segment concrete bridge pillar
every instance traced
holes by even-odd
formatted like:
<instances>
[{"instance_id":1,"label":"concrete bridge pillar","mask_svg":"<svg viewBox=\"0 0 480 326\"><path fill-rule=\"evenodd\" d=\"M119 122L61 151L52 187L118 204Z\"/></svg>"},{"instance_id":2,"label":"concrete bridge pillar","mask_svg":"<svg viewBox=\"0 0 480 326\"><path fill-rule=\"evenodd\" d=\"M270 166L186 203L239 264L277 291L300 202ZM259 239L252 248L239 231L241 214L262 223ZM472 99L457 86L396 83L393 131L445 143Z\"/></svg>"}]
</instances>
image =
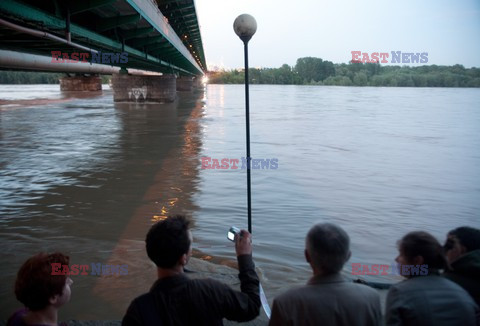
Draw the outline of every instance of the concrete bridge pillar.
<instances>
[{"instance_id":1,"label":"concrete bridge pillar","mask_svg":"<svg viewBox=\"0 0 480 326\"><path fill-rule=\"evenodd\" d=\"M177 90L180 91L192 91L193 87L193 77L181 76L179 77L177 77L176 82Z\"/></svg>"},{"instance_id":2,"label":"concrete bridge pillar","mask_svg":"<svg viewBox=\"0 0 480 326\"><path fill-rule=\"evenodd\" d=\"M121 74L114 74L112 77L112 85L114 93L114 102L154 102L163 103L176 101L176 79L175 75L148 76L144 76Z\"/></svg>"},{"instance_id":3,"label":"concrete bridge pillar","mask_svg":"<svg viewBox=\"0 0 480 326\"><path fill-rule=\"evenodd\" d=\"M101 91L102 89L101 78L98 76L75 76L71 77L63 77L59 79L60 83L60 90L63 91Z\"/></svg>"},{"instance_id":4,"label":"concrete bridge pillar","mask_svg":"<svg viewBox=\"0 0 480 326\"><path fill-rule=\"evenodd\" d=\"M196 91L203 91L205 88L205 84L203 82L203 77L201 76L196 76L193 81L193 89Z\"/></svg>"}]
</instances>

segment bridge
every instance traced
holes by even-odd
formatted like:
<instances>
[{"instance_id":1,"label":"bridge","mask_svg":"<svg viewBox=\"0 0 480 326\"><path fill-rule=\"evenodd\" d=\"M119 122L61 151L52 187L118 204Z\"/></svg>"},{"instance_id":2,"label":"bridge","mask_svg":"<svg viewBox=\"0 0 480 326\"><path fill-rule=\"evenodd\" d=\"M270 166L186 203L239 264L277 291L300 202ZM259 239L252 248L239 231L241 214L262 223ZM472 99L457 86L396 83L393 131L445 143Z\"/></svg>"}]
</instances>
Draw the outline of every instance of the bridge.
<instances>
[{"instance_id":1,"label":"bridge","mask_svg":"<svg viewBox=\"0 0 480 326\"><path fill-rule=\"evenodd\" d=\"M114 74L113 83L115 94L115 81L121 80L122 87L130 85L136 89L149 89L148 93L153 95L152 89L160 87L163 93L166 84L179 83L188 89L195 76L197 81L206 71L206 62L194 0L15 0L0 0L0 68L5 69L32 70L37 71L58 71L74 73L107 74ZM64 87L81 88L77 80L70 82L66 79ZM147 99L141 90L138 99ZM132 76L132 75L150 74L152 76Z\"/></svg>"}]
</instances>

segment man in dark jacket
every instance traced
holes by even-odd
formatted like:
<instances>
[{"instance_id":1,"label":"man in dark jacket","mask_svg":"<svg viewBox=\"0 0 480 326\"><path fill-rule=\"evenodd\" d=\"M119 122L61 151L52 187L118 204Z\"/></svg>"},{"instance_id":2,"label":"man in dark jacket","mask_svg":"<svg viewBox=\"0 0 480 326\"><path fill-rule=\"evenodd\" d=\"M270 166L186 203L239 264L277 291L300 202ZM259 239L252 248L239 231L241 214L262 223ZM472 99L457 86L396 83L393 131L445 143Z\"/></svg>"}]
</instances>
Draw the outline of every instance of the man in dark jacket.
<instances>
[{"instance_id":1,"label":"man in dark jacket","mask_svg":"<svg viewBox=\"0 0 480 326\"><path fill-rule=\"evenodd\" d=\"M192 234L189 230L189 221L183 216L174 216L166 219L152 226L146 237L146 247L148 256L157 266L158 279L154 284L149 292L138 297L132 301L122 321L123 326L158 325L223 325L223 318L238 321L249 321L258 316L260 307L259 282L252 259L251 235L243 229L235 238L235 246L239 268L239 277L241 284L241 292L233 290L227 285L211 279L189 279L184 272L184 267L188 262L191 255Z\"/></svg>"},{"instance_id":2,"label":"man in dark jacket","mask_svg":"<svg viewBox=\"0 0 480 326\"><path fill-rule=\"evenodd\" d=\"M450 264L452 270L445 273L444 276L461 286L468 292L480 307L480 230L470 227L460 227L453 230L448 233L446 242L444 246L445 253Z\"/></svg>"}]
</instances>

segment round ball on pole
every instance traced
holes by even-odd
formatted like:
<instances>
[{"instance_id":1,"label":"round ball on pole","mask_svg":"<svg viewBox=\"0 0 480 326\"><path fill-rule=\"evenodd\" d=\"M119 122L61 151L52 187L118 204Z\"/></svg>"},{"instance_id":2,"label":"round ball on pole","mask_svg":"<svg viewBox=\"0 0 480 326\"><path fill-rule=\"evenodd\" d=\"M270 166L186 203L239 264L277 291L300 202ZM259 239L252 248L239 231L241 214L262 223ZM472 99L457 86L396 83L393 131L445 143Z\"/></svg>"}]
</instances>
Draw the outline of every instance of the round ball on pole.
<instances>
[{"instance_id":1,"label":"round ball on pole","mask_svg":"<svg viewBox=\"0 0 480 326\"><path fill-rule=\"evenodd\" d=\"M242 14L235 19L233 26L235 32L243 41L247 41L251 39L251 38L255 33L257 28L257 24L255 18L252 16L248 14Z\"/></svg>"}]
</instances>

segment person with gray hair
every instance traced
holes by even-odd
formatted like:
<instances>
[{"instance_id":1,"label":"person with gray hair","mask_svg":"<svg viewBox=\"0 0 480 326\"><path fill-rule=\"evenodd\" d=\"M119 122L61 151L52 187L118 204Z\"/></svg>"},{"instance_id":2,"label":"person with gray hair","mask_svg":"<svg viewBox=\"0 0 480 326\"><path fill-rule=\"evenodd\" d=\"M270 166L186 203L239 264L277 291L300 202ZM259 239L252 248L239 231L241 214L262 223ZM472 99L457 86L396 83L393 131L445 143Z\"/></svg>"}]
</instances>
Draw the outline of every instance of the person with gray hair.
<instances>
[{"instance_id":1,"label":"person with gray hair","mask_svg":"<svg viewBox=\"0 0 480 326\"><path fill-rule=\"evenodd\" d=\"M365 285L351 282L340 275L340 271L351 256L349 247L350 241L348 234L339 226L329 223L321 223L313 226L307 234L304 254L306 260L312 268L313 276L306 285L289 290L274 299L269 326L288 325L346 325L351 326L382 325L380 298L377 291Z\"/></svg>"}]
</instances>

